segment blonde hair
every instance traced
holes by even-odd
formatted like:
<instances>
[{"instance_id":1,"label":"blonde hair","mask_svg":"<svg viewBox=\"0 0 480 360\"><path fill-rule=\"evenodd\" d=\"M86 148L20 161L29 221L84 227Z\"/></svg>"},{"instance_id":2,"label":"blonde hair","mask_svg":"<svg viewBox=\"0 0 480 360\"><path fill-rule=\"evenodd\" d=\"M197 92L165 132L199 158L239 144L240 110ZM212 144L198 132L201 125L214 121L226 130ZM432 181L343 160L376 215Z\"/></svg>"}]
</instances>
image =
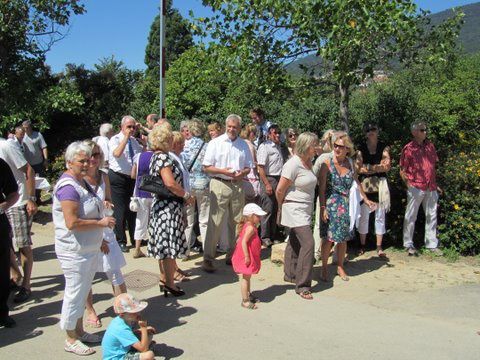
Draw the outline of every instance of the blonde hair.
<instances>
[{"instance_id":1,"label":"blonde hair","mask_svg":"<svg viewBox=\"0 0 480 360\"><path fill-rule=\"evenodd\" d=\"M237 228L237 232L240 233L245 223L249 221L253 222L253 216L254 214L246 216L244 215L243 215L238 223Z\"/></svg>"},{"instance_id":2,"label":"blonde hair","mask_svg":"<svg viewBox=\"0 0 480 360\"><path fill-rule=\"evenodd\" d=\"M205 131L205 127L203 123L198 119L196 118L194 118L190 120L188 124L188 128L193 137L202 137Z\"/></svg>"},{"instance_id":3,"label":"blonde hair","mask_svg":"<svg viewBox=\"0 0 480 360\"><path fill-rule=\"evenodd\" d=\"M296 142L295 148L295 152L298 156L302 156L306 154L308 149L310 146L318 144L318 137L316 134L309 132L304 132L299 135Z\"/></svg>"},{"instance_id":4,"label":"blonde hair","mask_svg":"<svg viewBox=\"0 0 480 360\"><path fill-rule=\"evenodd\" d=\"M333 134L332 139L332 145L339 139L343 140L344 146L348 147L348 151L347 156L349 157L353 157L351 156L355 155L355 150L354 145L351 139L347 133L342 131L338 131Z\"/></svg>"},{"instance_id":5,"label":"blonde hair","mask_svg":"<svg viewBox=\"0 0 480 360\"><path fill-rule=\"evenodd\" d=\"M84 144L90 148L91 152L92 155L95 147L98 148L100 155L99 168L103 168L104 167L105 159L105 155L103 152L103 151L99 145L95 142L93 140L87 139L88 140L84 140L83 143Z\"/></svg>"},{"instance_id":6,"label":"blonde hair","mask_svg":"<svg viewBox=\"0 0 480 360\"><path fill-rule=\"evenodd\" d=\"M148 137L149 144L152 151L156 151L158 150L167 153L171 148L173 135L171 130L171 126L166 123L159 125L155 126L149 134Z\"/></svg>"},{"instance_id":7,"label":"blonde hair","mask_svg":"<svg viewBox=\"0 0 480 360\"><path fill-rule=\"evenodd\" d=\"M249 135L253 132L254 133L256 133L256 125L253 123L248 123L250 124L246 124L244 128L242 129L240 133L240 137L244 139L248 139Z\"/></svg>"},{"instance_id":8,"label":"blonde hair","mask_svg":"<svg viewBox=\"0 0 480 360\"><path fill-rule=\"evenodd\" d=\"M173 131L172 134L172 148L177 144L186 142L182 134L178 131Z\"/></svg>"},{"instance_id":9,"label":"blonde hair","mask_svg":"<svg viewBox=\"0 0 480 360\"><path fill-rule=\"evenodd\" d=\"M207 127L207 131L215 130L216 131L220 133L224 132L223 131L223 128L221 124L218 122L212 122L214 123L210 123Z\"/></svg>"},{"instance_id":10,"label":"blonde hair","mask_svg":"<svg viewBox=\"0 0 480 360\"><path fill-rule=\"evenodd\" d=\"M335 130L331 129L329 129L324 132L322 137L321 140L324 144L322 149L324 153L325 152L331 152L333 149L333 145L332 138L335 132Z\"/></svg>"}]
</instances>

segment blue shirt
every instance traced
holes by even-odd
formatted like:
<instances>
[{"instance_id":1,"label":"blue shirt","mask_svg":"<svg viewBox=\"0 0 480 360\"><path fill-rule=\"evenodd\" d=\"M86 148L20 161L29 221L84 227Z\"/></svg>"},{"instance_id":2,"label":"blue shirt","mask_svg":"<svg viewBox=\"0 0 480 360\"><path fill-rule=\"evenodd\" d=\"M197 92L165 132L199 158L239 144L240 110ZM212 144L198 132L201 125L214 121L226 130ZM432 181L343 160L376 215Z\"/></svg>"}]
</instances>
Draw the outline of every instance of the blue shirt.
<instances>
[{"instance_id":1,"label":"blue shirt","mask_svg":"<svg viewBox=\"0 0 480 360\"><path fill-rule=\"evenodd\" d=\"M103 360L122 360L127 352L129 351L132 345L139 341L133 332L132 328L119 316L118 316L112 320L107 329L103 338L102 342Z\"/></svg>"},{"instance_id":2,"label":"blue shirt","mask_svg":"<svg viewBox=\"0 0 480 360\"><path fill-rule=\"evenodd\" d=\"M207 144L203 145L204 141L197 137L192 137L189 141L184 150L181 154L181 158L184 165L187 171L190 167L196 155L199 151L201 147L202 148L196 160L191 169L190 174L190 189L199 190L206 190L209 186L210 178L203 170L202 163L206 152Z\"/></svg>"}]
</instances>

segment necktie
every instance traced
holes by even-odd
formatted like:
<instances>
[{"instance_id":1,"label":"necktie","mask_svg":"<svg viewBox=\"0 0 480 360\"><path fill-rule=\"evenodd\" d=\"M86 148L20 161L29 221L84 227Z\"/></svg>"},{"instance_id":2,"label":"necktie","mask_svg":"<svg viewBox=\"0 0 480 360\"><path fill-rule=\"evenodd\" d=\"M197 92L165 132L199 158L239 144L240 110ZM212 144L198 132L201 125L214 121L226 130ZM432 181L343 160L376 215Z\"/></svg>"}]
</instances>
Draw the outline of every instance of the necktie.
<instances>
[{"instance_id":1,"label":"necktie","mask_svg":"<svg viewBox=\"0 0 480 360\"><path fill-rule=\"evenodd\" d=\"M129 138L128 143L128 149L131 162L133 163L134 152L132 144L131 138Z\"/></svg>"},{"instance_id":2,"label":"necktie","mask_svg":"<svg viewBox=\"0 0 480 360\"><path fill-rule=\"evenodd\" d=\"M262 142L263 144L264 138L263 131L261 126L260 125L257 129L257 148L259 147Z\"/></svg>"}]
</instances>

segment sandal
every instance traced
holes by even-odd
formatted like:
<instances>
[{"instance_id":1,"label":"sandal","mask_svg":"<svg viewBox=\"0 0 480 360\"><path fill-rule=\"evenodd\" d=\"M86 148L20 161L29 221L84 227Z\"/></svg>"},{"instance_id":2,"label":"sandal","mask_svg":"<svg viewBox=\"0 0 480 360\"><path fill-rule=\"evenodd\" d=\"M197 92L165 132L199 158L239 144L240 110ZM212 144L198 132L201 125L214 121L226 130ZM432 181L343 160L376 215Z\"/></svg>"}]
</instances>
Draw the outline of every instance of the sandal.
<instances>
[{"instance_id":1,"label":"sandal","mask_svg":"<svg viewBox=\"0 0 480 360\"><path fill-rule=\"evenodd\" d=\"M379 258L384 260L388 260L388 258L385 252L380 248L378 249L377 250L377 254Z\"/></svg>"},{"instance_id":2,"label":"sandal","mask_svg":"<svg viewBox=\"0 0 480 360\"><path fill-rule=\"evenodd\" d=\"M252 303L256 303L260 302L259 299L250 293L249 296L249 301Z\"/></svg>"},{"instance_id":3,"label":"sandal","mask_svg":"<svg viewBox=\"0 0 480 360\"><path fill-rule=\"evenodd\" d=\"M102 340L102 338L98 335L85 332L79 338L80 341L84 343L100 343Z\"/></svg>"},{"instance_id":4,"label":"sandal","mask_svg":"<svg viewBox=\"0 0 480 360\"><path fill-rule=\"evenodd\" d=\"M307 290L305 290L301 292L300 291L299 296L302 297L304 299L309 300L313 300L313 297L311 291Z\"/></svg>"},{"instance_id":5,"label":"sandal","mask_svg":"<svg viewBox=\"0 0 480 360\"><path fill-rule=\"evenodd\" d=\"M257 309L257 308L256 304L252 302L248 299L244 300L242 300L241 306L246 309L253 310Z\"/></svg>"},{"instance_id":6,"label":"sandal","mask_svg":"<svg viewBox=\"0 0 480 360\"><path fill-rule=\"evenodd\" d=\"M344 281L348 281L350 280L348 275L344 272L342 276L339 271L337 271L337 275Z\"/></svg>"},{"instance_id":7,"label":"sandal","mask_svg":"<svg viewBox=\"0 0 480 360\"><path fill-rule=\"evenodd\" d=\"M190 281L191 279L177 270L177 271L174 276L174 281L179 282L183 282Z\"/></svg>"},{"instance_id":8,"label":"sandal","mask_svg":"<svg viewBox=\"0 0 480 360\"><path fill-rule=\"evenodd\" d=\"M76 354L76 355L85 356L90 355L95 353L95 350L89 347L84 344L79 340L75 340L75 342L71 343L66 340L65 341L64 351L69 352Z\"/></svg>"},{"instance_id":9,"label":"sandal","mask_svg":"<svg viewBox=\"0 0 480 360\"><path fill-rule=\"evenodd\" d=\"M365 247L365 245L361 245L359 249L357 255L358 253L358 256L364 255L366 250Z\"/></svg>"},{"instance_id":10,"label":"sandal","mask_svg":"<svg viewBox=\"0 0 480 360\"><path fill-rule=\"evenodd\" d=\"M95 320L91 319L87 319L84 323L85 326L91 328L100 328L102 327L102 323L100 319L98 318Z\"/></svg>"}]
</instances>

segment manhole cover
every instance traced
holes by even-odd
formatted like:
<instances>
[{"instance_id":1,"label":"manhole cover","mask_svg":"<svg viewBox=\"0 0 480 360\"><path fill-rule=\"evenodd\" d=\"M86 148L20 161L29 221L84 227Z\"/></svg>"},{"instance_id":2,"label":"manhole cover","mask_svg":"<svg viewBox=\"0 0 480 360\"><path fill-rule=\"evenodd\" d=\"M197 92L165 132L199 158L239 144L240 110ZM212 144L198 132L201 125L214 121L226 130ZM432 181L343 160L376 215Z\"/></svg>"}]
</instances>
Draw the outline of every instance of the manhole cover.
<instances>
[{"instance_id":1,"label":"manhole cover","mask_svg":"<svg viewBox=\"0 0 480 360\"><path fill-rule=\"evenodd\" d=\"M134 290L140 292L147 290L155 286L158 286L160 278L157 274L141 270L135 270L124 275L124 279L128 290Z\"/></svg>"}]
</instances>

